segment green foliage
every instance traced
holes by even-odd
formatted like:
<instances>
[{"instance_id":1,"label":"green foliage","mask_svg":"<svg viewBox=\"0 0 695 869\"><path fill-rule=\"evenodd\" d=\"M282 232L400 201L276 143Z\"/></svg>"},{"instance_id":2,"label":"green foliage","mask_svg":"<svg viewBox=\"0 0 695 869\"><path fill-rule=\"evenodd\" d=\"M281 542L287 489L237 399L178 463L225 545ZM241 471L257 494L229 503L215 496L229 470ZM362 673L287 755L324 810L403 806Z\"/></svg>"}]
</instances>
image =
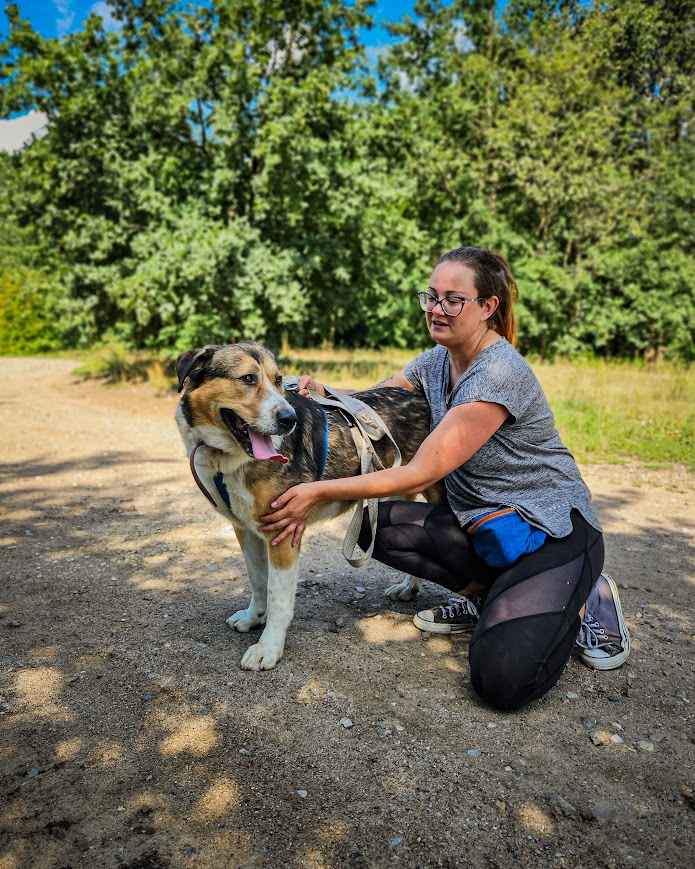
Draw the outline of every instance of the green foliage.
<instances>
[{"instance_id":1,"label":"green foliage","mask_svg":"<svg viewBox=\"0 0 695 869\"><path fill-rule=\"evenodd\" d=\"M440 252L463 243L495 247L508 257L520 284L520 349L547 357L572 354L694 358L695 204L695 0L644 0L581 3L576 0L510 0L500 20L493 0L417 0L416 14L391 26L399 40L382 53L377 74L369 73L357 34L369 21L369 0L309 0L295 5L276 0L211 0L206 4L152 0L109 0L120 29L107 32L96 15L78 33L50 40L34 32L14 3L6 7L10 35L0 50L0 114L38 108L49 117L48 135L14 157L0 156L0 270L33 269L52 275L49 318L31 294L13 292L13 316L51 325L45 339L80 346L109 339L140 348L176 348L246 337L277 344L288 334L295 343L411 347L427 340L414 296Z\"/></svg>"},{"instance_id":2,"label":"green foliage","mask_svg":"<svg viewBox=\"0 0 695 869\"><path fill-rule=\"evenodd\" d=\"M19 267L11 272L0 272L0 354L27 354L55 350L61 347L60 333L54 319L54 301L51 297L50 284L46 276L38 272Z\"/></svg>"}]
</instances>

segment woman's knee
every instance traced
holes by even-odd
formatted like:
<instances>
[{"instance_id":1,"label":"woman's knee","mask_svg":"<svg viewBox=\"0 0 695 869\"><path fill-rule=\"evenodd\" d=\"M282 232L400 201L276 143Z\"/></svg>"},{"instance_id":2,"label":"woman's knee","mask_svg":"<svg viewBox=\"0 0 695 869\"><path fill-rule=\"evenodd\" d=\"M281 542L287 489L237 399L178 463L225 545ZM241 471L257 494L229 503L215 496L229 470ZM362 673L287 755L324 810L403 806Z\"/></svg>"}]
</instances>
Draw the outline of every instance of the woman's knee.
<instances>
[{"instance_id":1,"label":"woman's knee","mask_svg":"<svg viewBox=\"0 0 695 869\"><path fill-rule=\"evenodd\" d=\"M494 708L504 711L516 710L527 704L532 698L536 687L534 675L528 667L524 668L519 661L508 655L500 655L485 648L485 644L479 644L471 647L469 655L471 680L474 689L480 698Z\"/></svg>"},{"instance_id":2,"label":"woman's knee","mask_svg":"<svg viewBox=\"0 0 695 869\"><path fill-rule=\"evenodd\" d=\"M531 617L500 624L486 631L479 637L473 637L469 653L470 668L472 685L479 696L496 709L507 711L516 710L545 694L558 680L570 656L576 632L562 630L558 633L558 624L548 624L556 619L545 617ZM557 638L548 646L548 637Z\"/></svg>"}]
</instances>

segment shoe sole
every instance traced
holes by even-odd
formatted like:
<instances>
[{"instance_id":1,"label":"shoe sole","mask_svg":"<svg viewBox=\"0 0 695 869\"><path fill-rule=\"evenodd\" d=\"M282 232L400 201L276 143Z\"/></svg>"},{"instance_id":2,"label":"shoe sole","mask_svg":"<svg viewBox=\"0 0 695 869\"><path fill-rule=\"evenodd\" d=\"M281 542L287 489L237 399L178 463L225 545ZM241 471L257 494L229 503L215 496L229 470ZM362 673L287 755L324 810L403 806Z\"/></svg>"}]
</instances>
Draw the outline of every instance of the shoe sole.
<instances>
[{"instance_id":1,"label":"shoe sole","mask_svg":"<svg viewBox=\"0 0 695 869\"><path fill-rule=\"evenodd\" d=\"M449 634L472 633L475 626L470 626L458 628L453 628L449 625L426 621L421 619L417 613L413 618L413 622L418 629L424 632L440 634Z\"/></svg>"},{"instance_id":2,"label":"shoe sole","mask_svg":"<svg viewBox=\"0 0 695 869\"><path fill-rule=\"evenodd\" d=\"M609 670L616 669L623 665L629 656L631 649L631 644L629 632L624 620L623 612L617 586L614 580L608 575L604 573L603 576L608 583L611 590L616 608L621 635L624 647L623 651L617 655L605 659L585 657L582 650L580 653L580 658L584 664L590 668L600 670Z\"/></svg>"}]
</instances>

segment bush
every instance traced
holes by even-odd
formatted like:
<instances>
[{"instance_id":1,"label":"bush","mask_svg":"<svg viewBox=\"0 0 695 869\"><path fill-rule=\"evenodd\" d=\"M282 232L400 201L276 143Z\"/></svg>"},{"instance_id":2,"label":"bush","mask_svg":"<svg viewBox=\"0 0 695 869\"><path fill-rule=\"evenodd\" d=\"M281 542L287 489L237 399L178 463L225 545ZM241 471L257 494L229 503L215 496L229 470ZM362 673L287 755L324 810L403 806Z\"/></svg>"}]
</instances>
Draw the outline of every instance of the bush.
<instances>
[{"instance_id":1,"label":"bush","mask_svg":"<svg viewBox=\"0 0 695 869\"><path fill-rule=\"evenodd\" d=\"M0 354L26 354L49 351L59 349L62 345L59 327L55 314L54 293L48 278L40 272L24 268L18 268L11 271L0 272Z\"/></svg>"}]
</instances>

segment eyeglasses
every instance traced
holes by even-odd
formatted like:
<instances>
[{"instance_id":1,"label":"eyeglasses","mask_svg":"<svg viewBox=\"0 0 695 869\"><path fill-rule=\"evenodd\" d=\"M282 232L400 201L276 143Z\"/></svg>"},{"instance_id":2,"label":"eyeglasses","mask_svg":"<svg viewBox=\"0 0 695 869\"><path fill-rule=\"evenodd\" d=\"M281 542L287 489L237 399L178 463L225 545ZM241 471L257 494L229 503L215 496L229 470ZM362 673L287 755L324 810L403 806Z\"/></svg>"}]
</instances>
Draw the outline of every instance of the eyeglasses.
<instances>
[{"instance_id":1,"label":"eyeglasses","mask_svg":"<svg viewBox=\"0 0 695 869\"><path fill-rule=\"evenodd\" d=\"M420 306L423 311L429 312L433 312L438 304L444 315L454 317L458 316L461 312L465 304L469 302L479 301L482 297L468 298L460 298L450 299L445 297L439 298L426 291L419 291L417 294Z\"/></svg>"}]
</instances>

